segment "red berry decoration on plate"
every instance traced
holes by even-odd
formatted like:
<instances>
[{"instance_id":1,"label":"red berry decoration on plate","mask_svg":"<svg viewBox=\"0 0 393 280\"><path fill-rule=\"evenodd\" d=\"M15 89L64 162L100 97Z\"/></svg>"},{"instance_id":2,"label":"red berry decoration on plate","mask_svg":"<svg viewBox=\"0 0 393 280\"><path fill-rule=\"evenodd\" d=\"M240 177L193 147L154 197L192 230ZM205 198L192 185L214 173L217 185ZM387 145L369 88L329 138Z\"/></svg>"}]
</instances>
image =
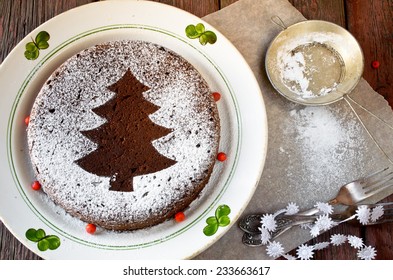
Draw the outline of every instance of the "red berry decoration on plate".
<instances>
[{"instance_id":1,"label":"red berry decoration on plate","mask_svg":"<svg viewBox=\"0 0 393 280\"><path fill-rule=\"evenodd\" d=\"M380 62L376 60L372 62L372 68L376 69L379 68L380 64Z\"/></svg>"},{"instance_id":2,"label":"red berry decoration on plate","mask_svg":"<svg viewBox=\"0 0 393 280\"><path fill-rule=\"evenodd\" d=\"M219 154L218 152L217 159L217 160L221 161L225 161L227 159L227 155L225 153L221 152Z\"/></svg>"},{"instance_id":3,"label":"red berry decoration on plate","mask_svg":"<svg viewBox=\"0 0 393 280\"><path fill-rule=\"evenodd\" d=\"M90 234L94 234L96 231L96 226L93 224L87 224L86 227L86 232L88 232Z\"/></svg>"},{"instance_id":4,"label":"red berry decoration on plate","mask_svg":"<svg viewBox=\"0 0 393 280\"><path fill-rule=\"evenodd\" d=\"M177 222L181 222L185 220L185 216L184 212L179 212L177 213L176 213L174 217L176 221Z\"/></svg>"},{"instance_id":5,"label":"red berry decoration on plate","mask_svg":"<svg viewBox=\"0 0 393 280\"><path fill-rule=\"evenodd\" d=\"M38 181L34 181L31 186L33 190L37 191L41 189L41 185Z\"/></svg>"},{"instance_id":6,"label":"red berry decoration on plate","mask_svg":"<svg viewBox=\"0 0 393 280\"><path fill-rule=\"evenodd\" d=\"M24 120L25 124L28 125L30 121L30 116L27 116Z\"/></svg>"},{"instance_id":7,"label":"red berry decoration on plate","mask_svg":"<svg viewBox=\"0 0 393 280\"><path fill-rule=\"evenodd\" d=\"M214 99L216 102L220 100L221 96L221 94L217 92L213 92L212 95Z\"/></svg>"}]
</instances>

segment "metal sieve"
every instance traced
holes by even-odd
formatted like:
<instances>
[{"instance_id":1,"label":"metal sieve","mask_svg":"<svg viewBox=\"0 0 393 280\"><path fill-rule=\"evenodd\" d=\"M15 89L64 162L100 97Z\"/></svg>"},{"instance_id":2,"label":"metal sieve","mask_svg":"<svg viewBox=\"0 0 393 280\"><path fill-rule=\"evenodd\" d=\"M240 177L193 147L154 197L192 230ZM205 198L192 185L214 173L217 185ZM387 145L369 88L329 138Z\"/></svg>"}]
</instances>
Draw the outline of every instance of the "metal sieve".
<instances>
[{"instance_id":1,"label":"metal sieve","mask_svg":"<svg viewBox=\"0 0 393 280\"><path fill-rule=\"evenodd\" d=\"M364 65L364 59L362 51L357 41L347 30L333 23L317 20L310 20L297 23L288 27L276 16L271 19L283 29L270 44L266 56L265 65L268 77L275 89L283 96L294 102L306 105L326 105L342 99L344 95L350 93L358 83L363 73Z\"/></svg>"}]
</instances>

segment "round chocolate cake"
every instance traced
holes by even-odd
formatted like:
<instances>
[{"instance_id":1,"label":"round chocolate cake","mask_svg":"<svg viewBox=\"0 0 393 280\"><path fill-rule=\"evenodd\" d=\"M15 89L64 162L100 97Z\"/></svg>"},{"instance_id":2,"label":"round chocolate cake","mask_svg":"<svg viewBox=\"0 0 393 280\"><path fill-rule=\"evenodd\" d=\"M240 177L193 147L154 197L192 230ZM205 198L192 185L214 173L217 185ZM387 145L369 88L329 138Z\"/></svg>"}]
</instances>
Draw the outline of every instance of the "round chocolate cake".
<instances>
[{"instance_id":1,"label":"round chocolate cake","mask_svg":"<svg viewBox=\"0 0 393 280\"><path fill-rule=\"evenodd\" d=\"M45 193L57 204L74 216L107 229L122 230L140 229L160 223L186 208L193 201L208 182L217 156L220 128L217 107L206 82L193 66L177 54L163 47L149 42L124 40L105 43L87 49L71 57L52 74L41 89L33 106L27 131L28 143L33 167Z\"/></svg>"}]
</instances>

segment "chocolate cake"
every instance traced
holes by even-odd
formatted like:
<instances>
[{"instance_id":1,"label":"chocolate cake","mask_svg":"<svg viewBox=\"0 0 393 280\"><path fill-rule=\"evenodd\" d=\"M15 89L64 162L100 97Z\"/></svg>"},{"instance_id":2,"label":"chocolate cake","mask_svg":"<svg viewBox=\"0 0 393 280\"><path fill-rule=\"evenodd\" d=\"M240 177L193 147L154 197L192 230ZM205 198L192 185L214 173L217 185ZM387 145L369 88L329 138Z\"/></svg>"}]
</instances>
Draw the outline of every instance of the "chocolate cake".
<instances>
[{"instance_id":1,"label":"chocolate cake","mask_svg":"<svg viewBox=\"0 0 393 280\"><path fill-rule=\"evenodd\" d=\"M194 67L180 56L164 47L149 42L124 40L104 43L89 48L71 57L54 72L45 83L34 102L27 131L28 143L33 167L45 193L57 204L64 208L68 213L82 220L108 229L121 230L133 230L159 224L185 208L194 200L209 181L217 155L220 133L219 117L216 104L207 83Z\"/></svg>"}]
</instances>

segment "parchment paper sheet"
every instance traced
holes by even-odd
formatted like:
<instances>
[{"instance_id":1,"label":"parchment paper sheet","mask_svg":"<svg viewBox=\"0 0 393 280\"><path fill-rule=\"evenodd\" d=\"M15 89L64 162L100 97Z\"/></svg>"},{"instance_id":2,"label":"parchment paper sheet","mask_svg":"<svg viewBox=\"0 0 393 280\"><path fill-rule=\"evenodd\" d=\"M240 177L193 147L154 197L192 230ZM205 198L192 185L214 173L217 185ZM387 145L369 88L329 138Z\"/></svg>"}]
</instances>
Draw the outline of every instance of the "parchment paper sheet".
<instances>
[{"instance_id":1,"label":"parchment paper sheet","mask_svg":"<svg viewBox=\"0 0 393 280\"><path fill-rule=\"evenodd\" d=\"M343 100L323 107L307 107L290 102L277 93L271 85L266 75L264 64L265 54L272 40L282 29L271 21L271 16L278 15L287 26L306 19L287 0L241 0L203 19L209 23L225 35L243 55L253 71L259 83L266 106L268 118L268 153L263 173L258 187L251 201L242 216L253 213L262 212L272 213L285 207L290 202L295 202L303 209L311 208L317 201L326 201L334 197L341 185L391 164L361 124L347 102ZM268 259L263 247L251 248L241 244L242 232L235 223L220 240L196 257L196 259ZM350 96L355 100L389 123L393 125L393 113L385 100L370 87L363 78ZM353 103L354 108L386 154L393 160L393 131ZM284 235L280 240L288 252L311 238L307 231L296 229ZM371 203L390 195L390 191L383 194Z\"/></svg>"}]
</instances>

